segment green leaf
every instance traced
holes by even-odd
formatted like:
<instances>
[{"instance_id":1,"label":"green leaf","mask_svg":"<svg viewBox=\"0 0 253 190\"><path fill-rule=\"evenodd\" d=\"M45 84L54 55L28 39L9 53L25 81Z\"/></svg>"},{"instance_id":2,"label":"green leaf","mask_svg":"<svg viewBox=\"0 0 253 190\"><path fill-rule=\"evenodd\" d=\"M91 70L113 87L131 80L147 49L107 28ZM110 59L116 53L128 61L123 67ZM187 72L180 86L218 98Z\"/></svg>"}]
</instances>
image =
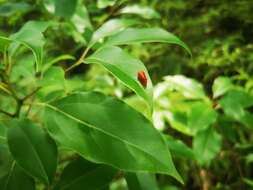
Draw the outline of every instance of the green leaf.
<instances>
[{"instance_id":1,"label":"green leaf","mask_svg":"<svg viewBox=\"0 0 253 190\"><path fill-rule=\"evenodd\" d=\"M128 188L130 190L159 190L156 180L155 175L148 173L127 173L125 177L127 182Z\"/></svg>"},{"instance_id":2,"label":"green leaf","mask_svg":"<svg viewBox=\"0 0 253 190\"><path fill-rule=\"evenodd\" d=\"M137 5L132 5L124 7L124 8L119 11L122 14L135 14L140 16L146 19L158 19L160 18L160 14L150 7L144 6L143 6L136 4Z\"/></svg>"},{"instance_id":3,"label":"green leaf","mask_svg":"<svg viewBox=\"0 0 253 190\"><path fill-rule=\"evenodd\" d=\"M175 168L165 142L161 135L143 115L118 99L112 97L108 97L98 92L89 92L87 93L77 93L53 102L50 105L46 103L44 120L51 136L62 146L75 151L88 160L94 162L107 164L123 170L135 172L142 171L167 174L173 176L182 183L182 180Z\"/></svg>"},{"instance_id":4,"label":"green leaf","mask_svg":"<svg viewBox=\"0 0 253 190\"><path fill-rule=\"evenodd\" d=\"M202 102L197 102L192 105L190 110L188 114L188 125L191 130L194 134L198 132L200 130L202 130L207 128L216 121L217 117L217 113L215 112L211 106L206 103Z\"/></svg>"},{"instance_id":5,"label":"green leaf","mask_svg":"<svg viewBox=\"0 0 253 190\"><path fill-rule=\"evenodd\" d=\"M56 170L57 158L57 149L55 144L53 140L40 128L29 120L27 119L22 119L18 120L13 120L9 123L10 127L8 131L8 143L10 151L13 157L22 168L30 175L39 179L44 182L48 183L51 182L53 177Z\"/></svg>"},{"instance_id":6,"label":"green leaf","mask_svg":"<svg viewBox=\"0 0 253 190\"><path fill-rule=\"evenodd\" d=\"M6 138L6 128L1 122L0 127L0 144L1 144L5 143L7 139Z\"/></svg>"},{"instance_id":7,"label":"green leaf","mask_svg":"<svg viewBox=\"0 0 253 190\"><path fill-rule=\"evenodd\" d=\"M170 88L171 88L181 93L182 93L183 96L190 99L204 99L206 98L205 93L203 89L203 87L200 83L193 79L188 78L182 75L175 75L173 76L168 76L164 77L165 81L169 84L170 84Z\"/></svg>"},{"instance_id":8,"label":"green leaf","mask_svg":"<svg viewBox=\"0 0 253 190\"><path fill-rule=\"evenodd\" d=\"M54 189L55 190L83 190L85 186L85 188L91 190L101 190L111 182L116 173L116 170L110 167L105 165L95 164L90 162L83 159L79 159L74 161L67 165L64 169L60 180Z\"/></svg>"},{"instance_id":9,"label":"green leaf","mask_svg":"<svg viewBox=\"0 0 253 190\"><path fill-rule=\"evenodd\" d=\"M253 104L253 96L241 90L237 90L233 89L235 90L231 90L225 94L223 98L219 101L219 103L224 111L226 115L250 127L252 127L253 125L253 114L246 110L246 108L248 108L252 106Z\"/></svg>"},{"instance_id":10,"label":"green leaf","mask_svg":"<svg viewBox=\"0 0 253 190\"><path fill-rule=\"evenodd\" d=\"M0 37L0 52L2 52L2 53L6 51L9 46L11 42L12 41L8 38L1 36Z\"/></svg>"},{"instance_id":11,"label":"green leaf","mask_svg":"<svg viewBox=\"0 0 253 190\"><path fill-rule=\"evenodd\" d=\"M43 94L41 95L45 95L44 96L52 92L61 90L65 90L65 79L64 74L65 76L64 70L60 67L53 66L44 73L42 80L38 81L38 84L43 87L42 88L39 92Z\"/></svg>"},{"instance_id":12,"label":"green leaf","mask_svg":"<svg viewBox=\"0 0 253 190\"><path fill-rule=\"evenodd\" d=\"M216 78L214 81L212 88L213 93L213 97L216 98L222 95L223 95L234 87L232 82L230 78L229 77L225 77L221 76L221 77Z\"/></svg>"},{"instance_id":13,"label":"green leaf","mask_svg":"<svg viewBox=\"0 0 253 190\"><path fill-rule=\"evenodd\" d=\"M8 149L8 145L0 145L0 186L1 190L35 190L35 185L34 180L23 171L13 160Z\"/></svg>"},{"instance_id":14,"label":"green leaf","mask_svg":"<svg viewBox=\"0 0 253 190\"><path fill-rule=\"evenodd\" d=\"M101 9L111 6L113 6L116 2L118 0L97 0L97 7Z\"/></svg>"},{"instance_id":15,"label":"green leaf","mask_svg":"<svg viewBox=\"0 0 253 190\"><path fill-rule=\"evenodd\" d=\"M195 160L195 156L192 149L190 148L180 140L176 139L169 135L164 135L167 145L170 151L173 156L182 158L186 158L190 160Z\"/></svg>"},{"instance_id":16,"label":"green leaf","mask_svg":"<svg viewBox=\"0 0 253 190\"><path fill-rule=\"evenodd\" d=\"M221 148L222 138L211 126L210 128L209 128L205 130L199 131L196 135L193 140L193 148L195 155L196 158L200 165L210 164L208 163L217 155Z\"/></svg>"},{"instance_id":17,"label":"green leaf","mask_svg":"<svg viewBox=\"0 0 253 190\"><path fill-rule=\"evenodd\" d=\"M8 2L6 3L1 5L0 8L0 16L7 17L9 17L16 13L20 13L25 12L31 9L31 7L28 3L22 2L16 3Z\"/></svg>"},{"instance_id":18,"label":"green leaf","mask_svg":"<svg viewBox=\"0 0 253 190\"><path fill-rule=\"evenodd\" d=\"M86 29L88 29L92 30L92 25L90 21L89 14L87 9L82 3L81 1L77 7L75 12L71 18L71 22L75 27L78 32L82 34L83 33L84 33Z\"/></svg>"},{"instance_id":19,"label":"green leaf","mask_svg":"<svg viewBox=\"0 0 253 190\"><path fill-rule=\"evenodd\" d=\"M143 63L139 60L135 58L134 58L122 50L121 48L113 46L104 46L98 50L93 54L91 56L84 60L85 63L91 63L100 64L103 66L115 76L124 84L145 100L151 109L153 104L152 99L152 82L149 76L148 72ZM139 71L144 71L148 80L146 89L142 85L138 80L138 72L141 72Z\"/></svg>"},{"instance_id":20,"label":"green leaf","mask_svg":"<svg viewBox=\"0 0 253 190\"><path fill-rule=\"evenodd\" d=\"M20 44L24 45L32 51L35 58L36 64L36 70L38 71L42 63L43 51L43 47L45 43L44 37L42 33L47 29L50 24L50 22L38 21L29 21L16 33L10 36L10 39L14 41L15 42L11 44L10 49L11 55L13 55L15 51L16 51Z\"/></svg>"},{"instance_id":21,"label":"green leaf","mask_svg":"<svg viewBox=\"0 0 253 190\"><path fill-rule=\"evenodd\" d=\"M134 25L138 23L136 20L130 19L112 19L106 22L99 28L95 31L89 44L89 47L93 46L95 43L101 40L106 37L113 35L117 33L123 29L129 26Z\"/></svg>"},{"instance_id":22,"label":"green leaf","mask_svg":"<svg viewBox=\"0 0 253 190\"><path fill-rule=\"evenodd\" d=\"M188 46L176 36L174 34L170 33L163 29L159 28L128 28L110 37L106 42L107 45L124 45L136 43L144 43L159 42L171 44L176 44L182 47L191 55L191 52Z\"/></svg>"},{"instance_id":23,"label":"green leaf","mask_svg":"<svg viewBox=\"0 0 253 190\"><path fill-rule=\"evenodd\" d=\"M69 18L75 13L78 1L79 0L55 0L55 14L58 16L64 17L65 18Z\"/></svg>"}]
</instances>

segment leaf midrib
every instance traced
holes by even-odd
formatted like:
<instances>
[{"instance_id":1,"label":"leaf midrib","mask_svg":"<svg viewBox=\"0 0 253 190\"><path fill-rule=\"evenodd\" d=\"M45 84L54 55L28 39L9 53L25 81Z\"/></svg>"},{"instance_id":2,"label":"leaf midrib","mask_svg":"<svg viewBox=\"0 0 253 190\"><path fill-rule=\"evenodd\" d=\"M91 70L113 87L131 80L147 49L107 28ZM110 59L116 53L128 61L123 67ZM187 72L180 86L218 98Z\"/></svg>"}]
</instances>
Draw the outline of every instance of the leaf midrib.
<instances>
[{"instance_id":1,"label":"leaf midrib","mask_svg":"<svg viewBox=\"0 0 253 190\"><path fill-rule=\"evenodd\" d=\"M79 119L75 117L70 114L63 111L56 107L49 104L45 103L46 106L60 113L73 120L86 126L101 132L118 140L123 142L123 143L133 147L148 155L159 162L161 164L166 167L167 171L167 172L164 173L169 173L168 168L168 166L159 160L151 154L142 149L135 145L125 140L118 137L103 130L93 125Z\"/></svg>"}]
</instances>

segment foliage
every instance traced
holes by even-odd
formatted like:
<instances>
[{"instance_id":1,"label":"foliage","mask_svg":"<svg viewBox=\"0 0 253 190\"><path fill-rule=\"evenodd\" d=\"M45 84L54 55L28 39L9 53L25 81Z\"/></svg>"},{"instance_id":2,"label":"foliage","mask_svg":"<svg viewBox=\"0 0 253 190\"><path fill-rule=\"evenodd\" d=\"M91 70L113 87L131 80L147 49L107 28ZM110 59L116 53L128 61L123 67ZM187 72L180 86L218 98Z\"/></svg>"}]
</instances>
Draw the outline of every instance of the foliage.
<instances>
[{"instance_id":1,"label":"foliage","mask_svg":"<svg viewBox=\"0 0 253 190\"><path fill-rule=\"evenodd\" d=\"M221 189L251 189L253 184L251 171L252 155L251 133L253 122L252 108L253 104L251 55L252 47L252 17L251 12L252 4L248 1L218 1L178 0L172 1L142 0L138 1L112 0L39 0L35 1L25 0L21 2L2 0L0 6L0 78L0 190L31 190L35 189L68 190L94 189L109 190L128 190ZM236 25L231 26L230 21L236 21Z\"/></svg>"}]
</instances>

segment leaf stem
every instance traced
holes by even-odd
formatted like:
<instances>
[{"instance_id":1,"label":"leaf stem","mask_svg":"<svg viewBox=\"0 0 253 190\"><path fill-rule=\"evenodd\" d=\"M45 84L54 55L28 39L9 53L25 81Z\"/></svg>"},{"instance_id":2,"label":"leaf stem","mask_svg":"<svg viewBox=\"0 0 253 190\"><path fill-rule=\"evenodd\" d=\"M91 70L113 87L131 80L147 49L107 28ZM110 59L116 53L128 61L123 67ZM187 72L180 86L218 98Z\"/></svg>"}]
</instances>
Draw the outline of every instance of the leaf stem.
<instances>
[{"instance_id":1,"label":"leaf stem","mask_svg":"<svg viewBox=\"0 0 253 190\"><path fill-rule=\"evenodd\" d=\"M89 45L83 52L80 58L73 64L68 68L65 70L65 73L68 72L74 68L80 65L83 61L83 60L87 54L90 48Z\"/></svg>"}]
</instances>

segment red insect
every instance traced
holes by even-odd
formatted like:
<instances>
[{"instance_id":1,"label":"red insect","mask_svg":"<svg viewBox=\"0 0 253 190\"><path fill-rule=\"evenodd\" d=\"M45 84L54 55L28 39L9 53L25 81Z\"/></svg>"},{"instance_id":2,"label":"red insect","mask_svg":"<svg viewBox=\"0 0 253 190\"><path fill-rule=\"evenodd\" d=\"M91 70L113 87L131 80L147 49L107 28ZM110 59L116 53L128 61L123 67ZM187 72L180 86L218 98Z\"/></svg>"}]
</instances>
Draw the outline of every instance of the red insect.
<instances>
[{"instance_id":1,"label":"red insect","mask_svg":"<svg viewBox=\"0 0 253 190\"><path fill-rule=\"evenodd\" d=\"M147 80L148 80L144 71L139 71L137 75L138 76L138 80L142 85L145 89L147 86Z\"/></svg>"}]
</instances>

